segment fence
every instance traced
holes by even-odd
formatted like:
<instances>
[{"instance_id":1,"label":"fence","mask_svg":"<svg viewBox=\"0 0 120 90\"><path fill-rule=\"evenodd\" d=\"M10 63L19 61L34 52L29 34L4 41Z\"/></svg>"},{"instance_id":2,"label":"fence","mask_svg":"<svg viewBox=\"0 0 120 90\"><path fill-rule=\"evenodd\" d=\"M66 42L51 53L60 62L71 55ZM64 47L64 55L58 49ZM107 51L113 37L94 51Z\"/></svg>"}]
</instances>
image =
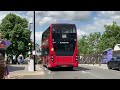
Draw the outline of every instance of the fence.
<instances>
[{"instance_id":1,"label":"fence","mask_svg":"<svg viewBox=\"0 0 120 90\"><path fill-rule=\"evenodd\" d=\"M102 55L100 54L92 54L90 55L83 55L79 57L79 63L82 64L100 64L102 59Z\"/></svg>"},{"instance_id":2,"label":"fence","mask_svg":"<svg viewBox=\"0 0 120 90\"><path fill-rule=\"evenodd\" d=\"M102 54L100 53L95 53L97 54L85 55L80 55L79 58L79 64L101 64L102 60ZM113 51L113 56L120 55L120 50L118 51Z\"/></svg>"}]
</instances>

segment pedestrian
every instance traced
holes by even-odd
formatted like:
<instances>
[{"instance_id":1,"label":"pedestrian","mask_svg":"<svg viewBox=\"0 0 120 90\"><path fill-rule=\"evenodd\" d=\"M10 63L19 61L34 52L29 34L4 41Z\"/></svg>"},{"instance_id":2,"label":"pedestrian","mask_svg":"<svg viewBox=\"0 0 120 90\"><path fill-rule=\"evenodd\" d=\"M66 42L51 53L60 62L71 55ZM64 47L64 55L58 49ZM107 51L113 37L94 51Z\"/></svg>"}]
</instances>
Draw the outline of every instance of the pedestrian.
<instances>
[{"instance_id":1,"label":"pedestrian","mask_svg":"<svg viewBox=\"0 0 120 90\"><path fill-rule=\"evenodd\" d=\"M10 79L9 72L8 65L6 65L6 75L5 79Z\"/></svg>"},{"instance_id":2,"label":"pedestrian","mask_svg":"<svg viewBox=\"0 0 120 90\"><path fill-rule=\"evenodd\" d=\"M16 58L14 54L13 57L13 64L16 64Z\"/></svg>"},{"instance_id":3,"label":"pedestrian","mask_svg":"<svg viewBox=\"0 0 120 90\"><path fill-rule=\"evenodd\" d=\"M6 64L3 56L0 52L0 79L6 79L6 68L7 70L6 65Z\"/></svg>"},{"instance_id":4,"label":"pedestrian","mask_svg":"<svg viewBox=\"0 0 120 90\"><path fill-rule=\"evenodd\" d=\"M19 64L23 64L24 62L24 58L22 54L22 53L18 56L18 60Z\"/></svg>"}]
</instances>

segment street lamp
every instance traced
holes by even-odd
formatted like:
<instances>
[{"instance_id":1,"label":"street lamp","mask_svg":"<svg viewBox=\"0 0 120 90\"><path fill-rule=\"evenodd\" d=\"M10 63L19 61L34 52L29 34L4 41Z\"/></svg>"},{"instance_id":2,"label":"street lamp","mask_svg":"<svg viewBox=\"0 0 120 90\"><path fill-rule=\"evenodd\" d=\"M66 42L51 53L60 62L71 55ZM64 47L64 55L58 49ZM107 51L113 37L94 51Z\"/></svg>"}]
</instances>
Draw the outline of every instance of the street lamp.
<instances>
[{"instance_id":1,"label":"street lamp","mask_svg":"<svg viewBox=\"0 0 120 90\"><path fill-rule=\"evenodd\" d=\"M34 17L34 33L33 36L34 36L34 51L35 51L35 11L33 11L34 14L33 14L33 17ZM37 64L35 63L35 55L34 55L34 71L35 71L35 65ZM35 54L37 54L35 53Z\"/></svg>"},{"instance_id":2,"label":"street lamp","mask_svg":"<svg viewBox=\"0 0 120 90\"><path fill-rule=\"evenodd\" d=\"M34 25L33 36L34 41L33 39L34 45L34 49L32 51L36 52L35 51L35 15L35 11L33 11L34 14L33 15L34 21L33 19L34 22L32 23L29 23L29 30L31 30L31 25L32 24ZM34 60L34 72L35 70L35 54L33 52ZM33 45L31 44L33 43L29 44L29 45ZM32 32L33 31L31 31L31 32Z\"/></svg>"},{"instance_id":3,"label":"street lamp","mask_svg":"<svg viewBox=\"0 0 120 90\"><path fill-rule=\"evenodd\" d=\"M31 25L34 23L29 23L28 29L30 30L30 34L29 41L32 41L31 40L31 34L32 30L31 29ZM29 52L28 53L30 58L31 50L30 52L31 42L29 42L28 47L29 45Z\"/></svg>"},{"instance_id":4,"label":"street lamp","mask_svg":"<svg viewBox=\"0 0 120 90\"><path fill-rule=\"evenodd\" d=\"M31 50L30 52L31 43L29 43L28 46L29 46L29 50L28 55L29 53L29 57L30 59Z\"/></svg>"}]
</instances>

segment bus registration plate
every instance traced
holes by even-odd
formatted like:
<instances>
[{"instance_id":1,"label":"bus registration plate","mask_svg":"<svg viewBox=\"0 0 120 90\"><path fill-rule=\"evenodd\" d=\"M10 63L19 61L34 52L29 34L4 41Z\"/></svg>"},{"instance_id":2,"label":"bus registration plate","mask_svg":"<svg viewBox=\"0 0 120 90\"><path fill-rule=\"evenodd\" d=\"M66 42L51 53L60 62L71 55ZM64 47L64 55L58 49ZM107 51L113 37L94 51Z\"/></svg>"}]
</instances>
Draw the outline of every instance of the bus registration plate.
<instances>
[{"instance_id":1,"label":"bus registration plate","mask_svg":"<svg viewBox=\"0 0 120 90\"><path fill-rule=\"evenodd\" d=\"M61 65L61 67L67 67L67 65Z\"/></svg>"}]
</instances>

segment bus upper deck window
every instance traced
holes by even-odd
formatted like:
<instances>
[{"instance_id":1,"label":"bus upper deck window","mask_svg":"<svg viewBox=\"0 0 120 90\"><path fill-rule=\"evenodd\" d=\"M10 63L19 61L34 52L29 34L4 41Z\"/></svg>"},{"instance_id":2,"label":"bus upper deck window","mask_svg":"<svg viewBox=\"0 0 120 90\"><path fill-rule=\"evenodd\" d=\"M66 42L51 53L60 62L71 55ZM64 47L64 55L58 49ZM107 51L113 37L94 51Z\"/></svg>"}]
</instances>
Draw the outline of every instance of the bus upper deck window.
<instances>
[{"instance_id":1,"label":"bus upper deck window","mask_svg":"<svg viewBox=\"0 0 120 90\"><path fill-rule=\"evenodd\" d=\"M73 28L73 33L76 33L75 28Z\"/></svg>"},{"instance_id":2,"label":"bus upper deck window","mask_svg":"<svg viewBox=\"0 0 120 90\"><path fill-rule=\"evenodd\" d=\"M55 33L55 29L53 28L52 32Z\"/></svg>"}]
</instances>

